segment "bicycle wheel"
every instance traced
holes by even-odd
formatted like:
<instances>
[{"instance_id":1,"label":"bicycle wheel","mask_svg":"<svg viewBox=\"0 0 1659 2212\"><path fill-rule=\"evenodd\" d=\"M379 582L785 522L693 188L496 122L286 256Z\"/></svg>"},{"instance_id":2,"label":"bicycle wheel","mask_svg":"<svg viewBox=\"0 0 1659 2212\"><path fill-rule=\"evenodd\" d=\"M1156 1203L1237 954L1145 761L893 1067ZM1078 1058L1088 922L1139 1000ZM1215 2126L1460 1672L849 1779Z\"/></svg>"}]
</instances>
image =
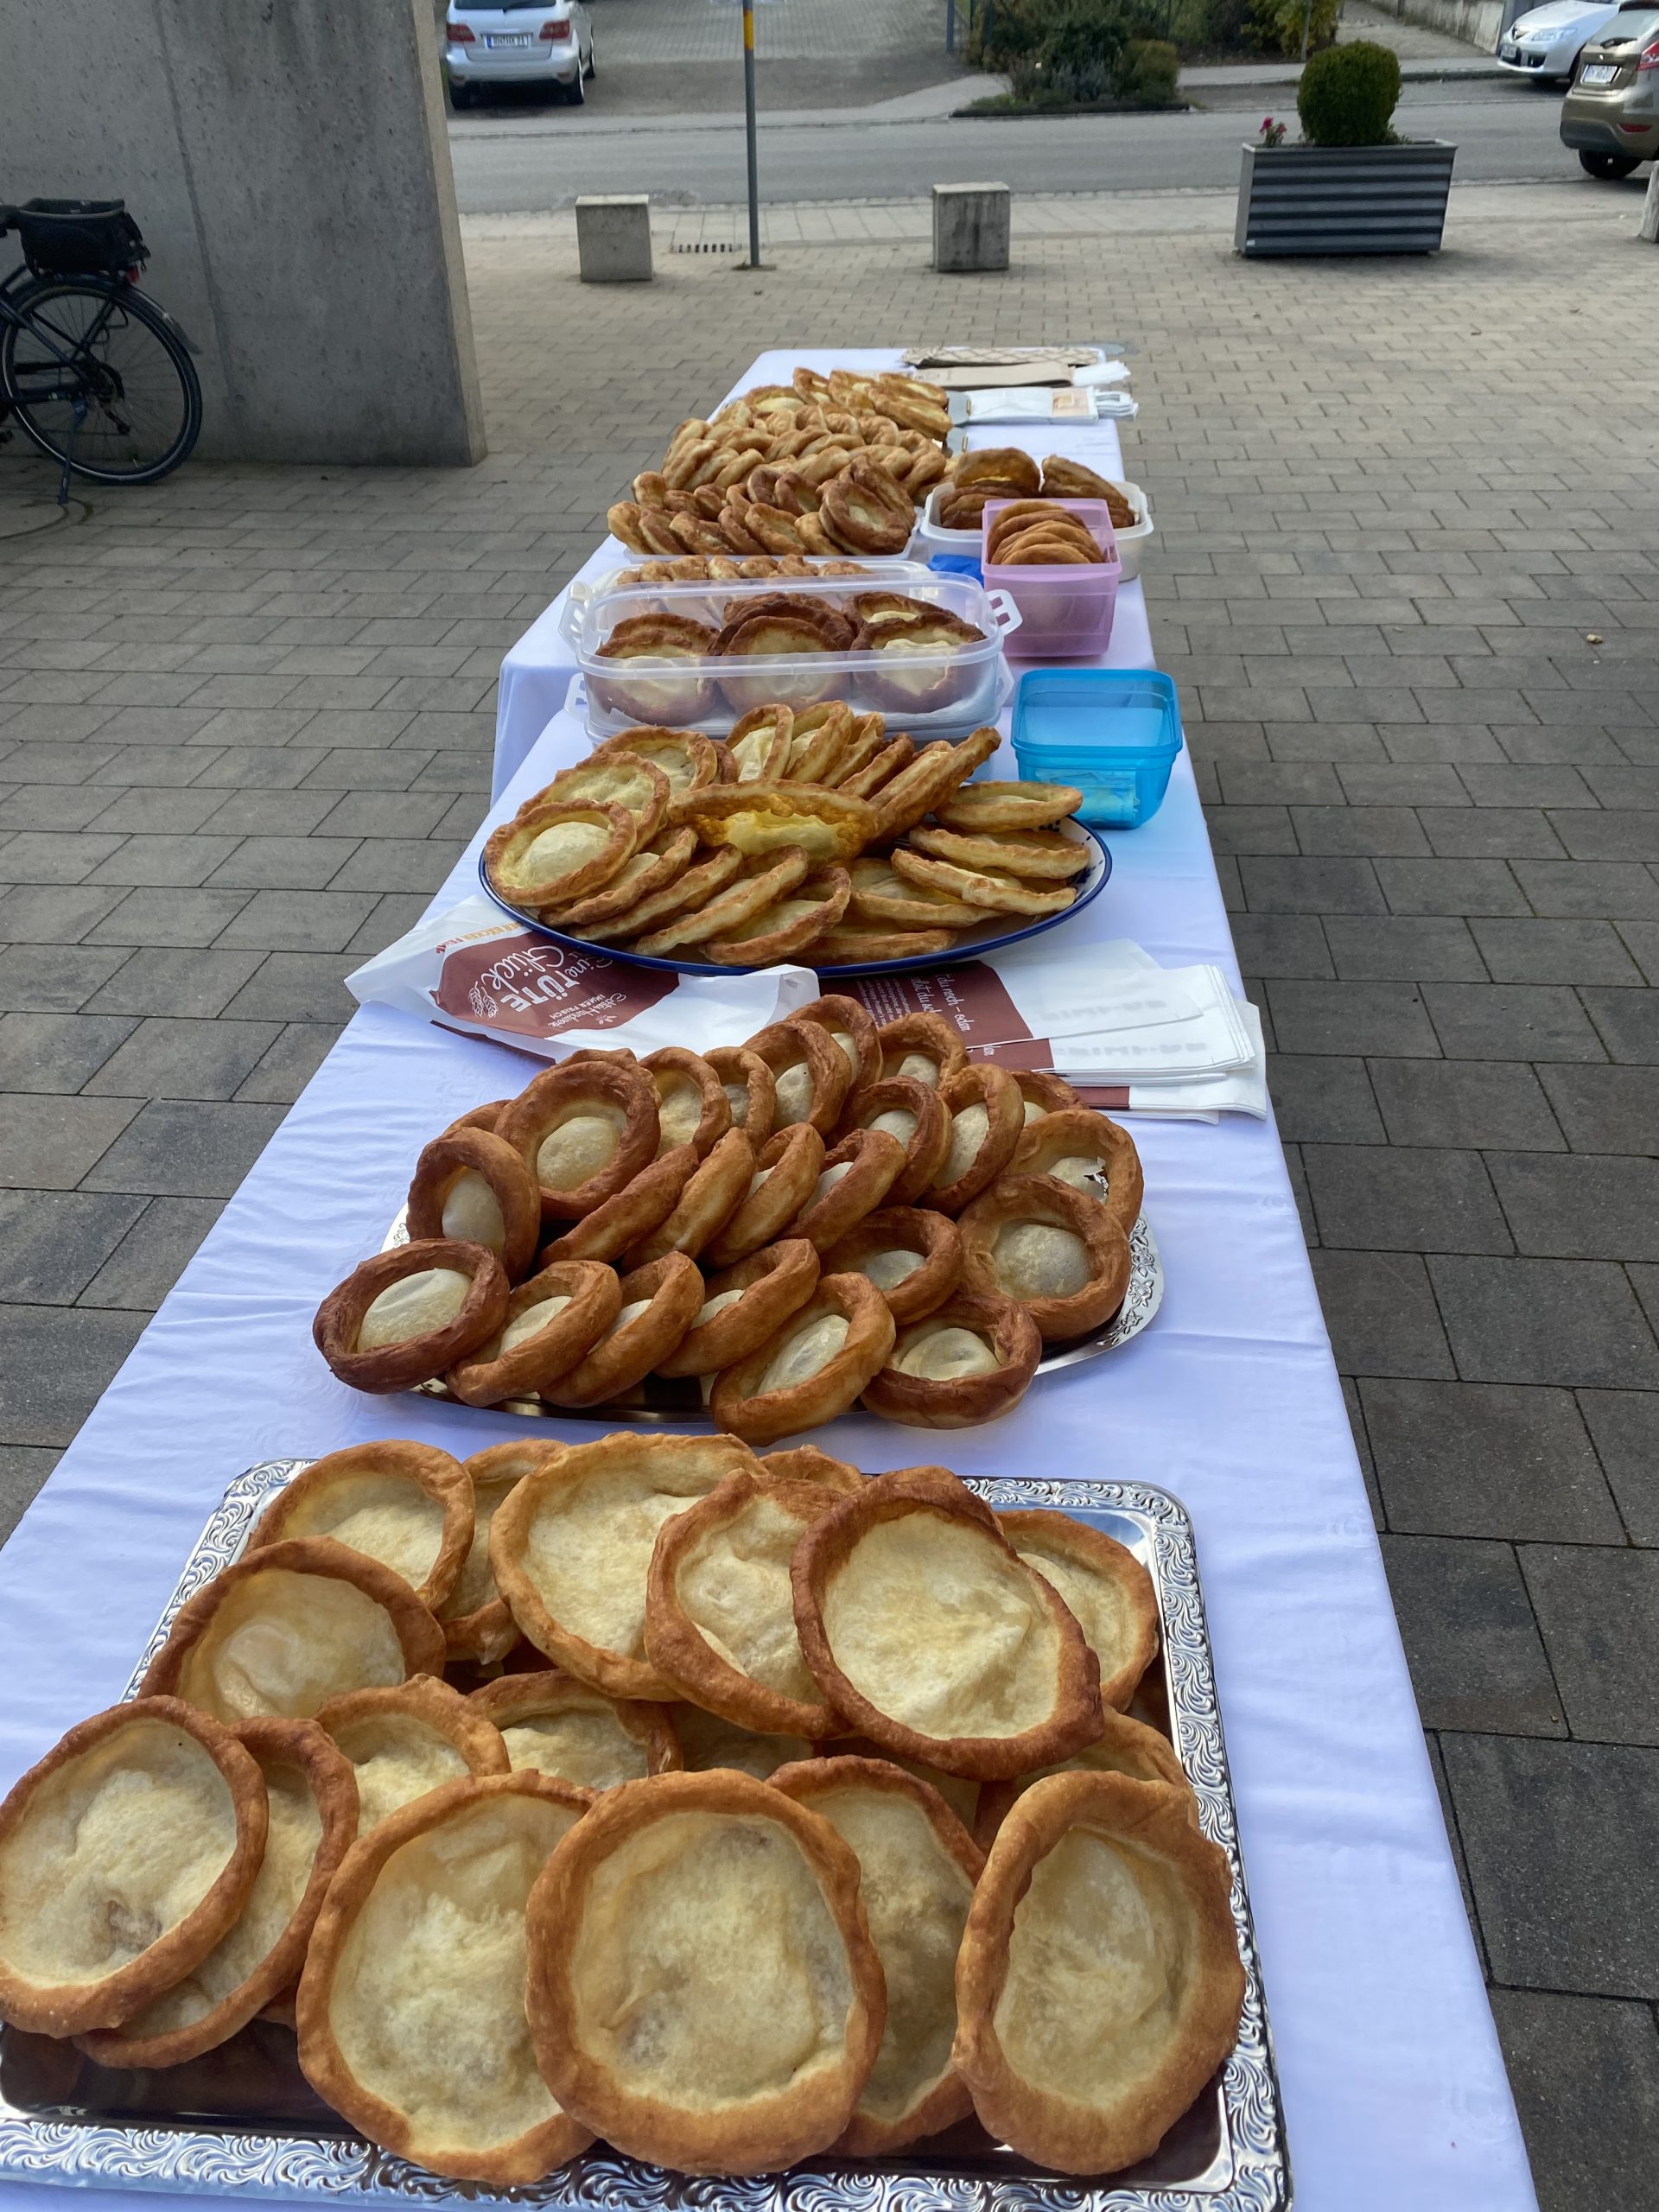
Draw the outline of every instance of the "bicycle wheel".
<instances>
[{"instance_id":1,"label":"bicycle wheel","mask_svg":"<svg viewBox=\"0 0 1659 2212\"><path fill-rule=\"evenodd\" d=\"M0 338L0 390L28 436L48 456L61 462L73 448L74 474L108 485L157 481L190 454L201 426L200 380L186 348L146 299L128 286L89 284L46 277L12 296L11 303L25 319L24 327L7 323ZM76 427L76 400L84 399L86 411Z\"/></svg>"}]
</instances>

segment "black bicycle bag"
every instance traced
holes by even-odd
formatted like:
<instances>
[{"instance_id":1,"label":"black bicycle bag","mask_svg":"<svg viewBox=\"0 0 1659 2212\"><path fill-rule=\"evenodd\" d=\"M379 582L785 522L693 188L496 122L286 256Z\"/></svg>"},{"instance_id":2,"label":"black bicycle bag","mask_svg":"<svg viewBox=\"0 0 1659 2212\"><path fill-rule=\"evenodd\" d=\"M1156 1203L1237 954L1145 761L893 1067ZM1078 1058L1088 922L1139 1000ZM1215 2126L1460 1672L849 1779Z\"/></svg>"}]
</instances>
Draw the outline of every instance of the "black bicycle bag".
<instances>
[{"instance_id":1,"label":"black bicycle bag","mask_svg":"<svg viewBox=\"0 0 1659 2212\"><path fill-rule=\"evenodd\" d=\"M145 243L124 200L99 201L35 198L16 208L15 225L29 268L38 276L114 276L143 264L149 257Z\"/></svg>"}]
</instances>

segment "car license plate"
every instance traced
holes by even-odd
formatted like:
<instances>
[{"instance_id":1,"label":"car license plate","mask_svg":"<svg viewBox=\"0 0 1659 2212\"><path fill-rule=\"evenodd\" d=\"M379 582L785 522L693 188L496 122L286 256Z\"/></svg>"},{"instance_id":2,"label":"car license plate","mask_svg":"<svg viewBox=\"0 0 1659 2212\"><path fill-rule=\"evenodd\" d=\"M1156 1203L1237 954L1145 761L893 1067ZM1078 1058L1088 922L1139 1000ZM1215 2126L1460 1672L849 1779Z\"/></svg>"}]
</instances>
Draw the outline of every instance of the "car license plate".
<instances>
[{"instance_id":1,"label":"car license plate","mask_svg":"<svg viewBox=\"0 0 1659 2212\"><path fill-rule=\"evenodd\" d=\"M1616 65L1587 65L1582 70L1580 81L1586 84L1605 84L1612 81L1617 73Z\"/></svg>"},{"instance_id":2,"label":"car license plate","mask_svg":"<svg viewBox=\"0 0 1659 2212\"><path fill-rule=\"evenodd\" d=\"M530 46L531 39L528 33L500 35L486 35L485 42L487 48L523 48Z\"/></svg>"},{"instance_id":3,"label":"car license plate","mask_svg":"<svg viewBox=\"0 0 1659 2212\"><path fill-rule=\"evenodd\" d=\"M1502 60L1513 62L1517 57L1517 48L1511 42L1505 42L1499 47L1499 57Z\"/></svg>"}]
</instances>

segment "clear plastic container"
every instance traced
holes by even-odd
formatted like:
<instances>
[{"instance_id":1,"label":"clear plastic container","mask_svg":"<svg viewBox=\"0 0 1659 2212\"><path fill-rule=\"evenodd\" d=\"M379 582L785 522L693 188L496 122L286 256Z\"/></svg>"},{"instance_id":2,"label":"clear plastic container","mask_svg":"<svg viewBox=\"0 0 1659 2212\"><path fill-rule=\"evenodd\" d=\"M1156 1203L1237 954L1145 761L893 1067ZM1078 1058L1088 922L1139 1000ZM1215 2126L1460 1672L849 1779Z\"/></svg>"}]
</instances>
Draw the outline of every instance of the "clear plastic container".
<instances>
[{"instance_id":1,"label":"clear plastic container","mask_svg":"<svg viewBox=\"0 0 1659 2212\"><path fill-rule=\"evenodd\" d=\"M995 720L1012 688L1003 656L1003 637L1020 627L1020 613L1011 600L966 577L941 575L919 567L888 568L877 575L792 578L615 587L568 604L563 625L585 681L588 734L600 740L634 724L654 723L722 734L754 706L780 701L801 709L830 699L843 699L860 711L877 710L919 741L958 736ZM948 647L760 655L715 655L668 635L663 652L617 658L601 651L624 621L654 616L682 617L712 634L732 618L727 610L747 601L818 598L858 619L854 602L863 593L898 590L978 629L979 638Z\"/></svg>"},{"instance_id":2,"label":"clear plastic container","mask_svg":"<svg viewBox=\"0 0 1659 2212\"><path fill-rule=\"evenodd\" d=\"M981 547L981 530L950 530L938 524L938 510L942 496L948 495L950 486L935 486L927 499L910 548L913 556L925 563L942 554L967 555L977 560ZM1140 575L1143 554L1154 533L1149 500L1142 487L1128 480L1106 480L1122 494L1139 519L1131 528L1115 531L1123 582Z\"/></svg>"},{"instance_id":3,"label":"clear plastic container","mask_svg":"<svg viewBox=\"0 0 1659 2212\"><path fill-rule=\"evenodd\" d=\"M1183 737L1176 689L1171 678L1157 671L1036 669L1021 674L1016 686L1011 737L1021 777L1074 785L1085 794L1078 819L1098 827L1134 828L1149 819L1161 804Z\"/></svg>"},{"instance_id":4,"label":"clear plastic container","mask_svg":"<svg viewBox=\"0 0 1659 2212\"><path fill-rule=\"evenodd\" d=\"M1096 564L1063 563L1009 566L993 563L987 549L997 518L1015 501L987 501L982 524L982 573L987 591L1003 590L1018 607L1021 619L1018 652L1020 658L1097 657L1109 644L1121 572L1108 505L1103 500L1061 499L1044 503L1055 510L1077 515L1107 556Z\"/></svg>"}]
</instances>

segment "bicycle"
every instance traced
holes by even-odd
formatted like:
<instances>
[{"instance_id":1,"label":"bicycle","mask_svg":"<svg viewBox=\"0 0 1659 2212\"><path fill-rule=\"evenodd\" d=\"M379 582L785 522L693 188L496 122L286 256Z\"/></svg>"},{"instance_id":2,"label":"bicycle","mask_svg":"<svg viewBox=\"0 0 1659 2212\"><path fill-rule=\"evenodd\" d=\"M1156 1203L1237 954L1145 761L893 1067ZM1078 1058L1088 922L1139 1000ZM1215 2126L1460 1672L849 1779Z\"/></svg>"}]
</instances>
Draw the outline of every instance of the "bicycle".
<instances>
[{"instance_id":1,"label":"bicycle","mask_svg":"<svg viewBox=\"0 0 1659 2212\"><path fill-rule=\"evenodd\" d=\"M155 483L181 464L194 446L201 425L201 392L191 354L197 349L173 317L137 288L149 249L123 201L36 200L0 207L0 237L16 232L25 260L0 283L0 418L10 413L35 447L62 466L57 502L67 506L71 473L106 486Z\"/></svg>"}]
</instances>

